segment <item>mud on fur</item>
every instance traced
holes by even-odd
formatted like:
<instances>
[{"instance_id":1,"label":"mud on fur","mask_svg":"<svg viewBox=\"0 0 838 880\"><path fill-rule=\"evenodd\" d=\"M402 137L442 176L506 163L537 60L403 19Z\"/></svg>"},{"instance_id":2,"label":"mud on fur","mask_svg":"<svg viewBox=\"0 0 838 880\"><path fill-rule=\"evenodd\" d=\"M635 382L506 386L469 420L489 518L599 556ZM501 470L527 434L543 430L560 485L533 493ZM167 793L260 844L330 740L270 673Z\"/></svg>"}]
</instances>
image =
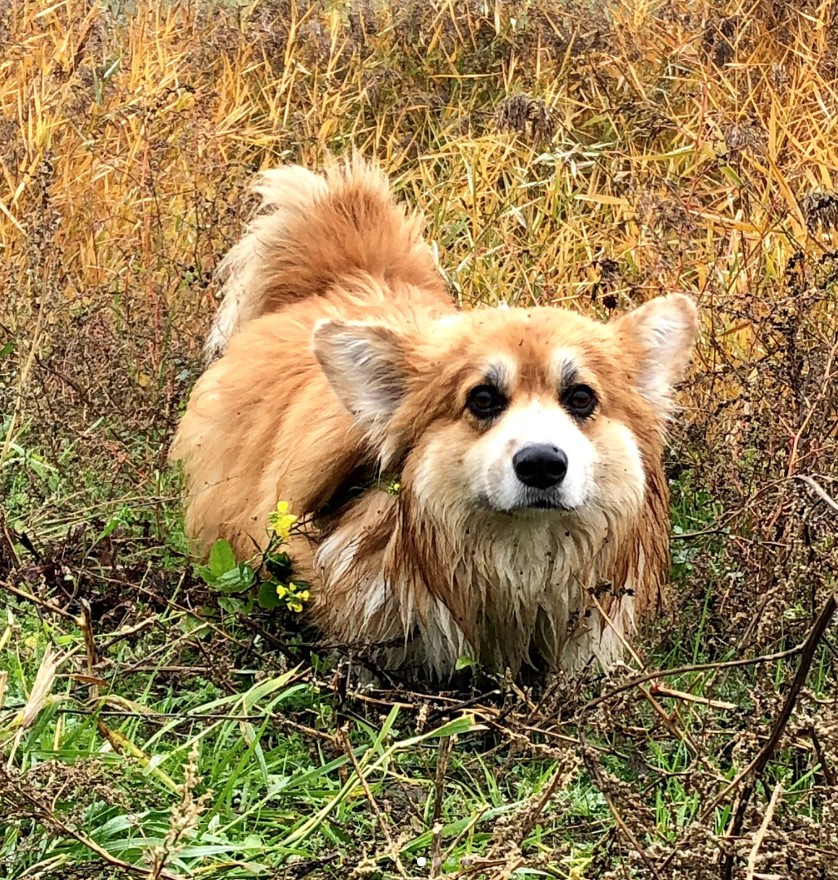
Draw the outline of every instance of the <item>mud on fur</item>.
<instances>
[{"instance_id":1,"label":"mud on fur","mask_svg":"<svg viewBox=\"0 0 838 880\"><path fill-rule=\"evenodd\" d=\"M300 577L312 585L310 616L326 635L342 643L387 644L380 661L445 678L464 654L492 669L535 667L572 669L594 657L606 665L621 655L627 633L658 607L668 565L668 493L660 458L673 387L684 373L697 331L696 309L689 296L663 296L604 324L559 308L456 310L423 235L421 219L394 201L385 176L357 156L318 175L297 166L266 171L255 184L263 207L221 266L225 294L206 345L213 361L195 386L173 444L172 457L183 462L186 476L186 528L202 552L224 537L242 557L267 544L267 516L281 497L310 523L308 534L293 538L290 551ZM381 472L397 475L398 494L373 477Z\"/></svg>"}]
</instances>

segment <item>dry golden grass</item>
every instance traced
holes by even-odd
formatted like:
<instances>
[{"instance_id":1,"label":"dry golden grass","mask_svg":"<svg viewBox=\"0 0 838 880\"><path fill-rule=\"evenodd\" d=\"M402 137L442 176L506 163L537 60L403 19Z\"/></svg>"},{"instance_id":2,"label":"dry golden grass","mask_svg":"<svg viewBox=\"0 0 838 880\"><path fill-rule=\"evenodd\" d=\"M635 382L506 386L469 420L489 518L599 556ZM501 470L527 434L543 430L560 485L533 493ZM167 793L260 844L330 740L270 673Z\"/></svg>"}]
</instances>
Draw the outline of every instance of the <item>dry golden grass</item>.
<instances>
[{"instance_id":1,"label":"dry golden grass","mask_svg":"<svg viewBox=\"0 0 838 880\"><path fill-rule=\"evenodd\" d=\"M199 348L215 302L212 273L249 216L245 188L254 170L288 160L318 166L327 151L339 154L353 146L381 160L407 199L422 208L453 289L463 303L559 303L605 315L668 290L692 291L703 310L704 338L674 433L675 518L686 529L724 535L711 550L699 541L659 637L674 658L765 653L799 643L838 576L834 513L801 477L812 478L833 497L838 487L838 55L838 7L828 2L751 0L586 3L579 0L420 0L313 3L275 0L236 6L210 0L110 2L0 0L0 501L13 528L44 542L121 504L154 502L161 518L178 510L165 475L165 448L183 399L199 369ZM748 685L758 713L770 720L783 693L784 676L769 669ZM668 856L658 876L701 876L685 843L684 863ZM745 720L729 737L746 756L758 748ZM809 704L815 730L825 717L827 700ZM828 737L821 764L838 761L832 732Z\"/></svg>"},{"instance_id":2,"label":"dry golden grass","mask_svg":"<svg viewBox=\"0 0 838 880\"><path fill-rule=\"evenodd\" d=\"M762 4L626 3L605 9L546 3L254 4L238 8L208 3L99 5L71 0L48 5L6 2L0 104L3 190L0 202L4 325L23 340L18 353L24 364L34 335L38 351L69 348L82 323L100 353L94 362L128 374L137 387L124 390L125 400L162 390L172 356L190 356L213 304L205 282L247 215L243 192L252 170L292 159L317 166L327 148L339 153L351 144L378 157L430 219L429 232L463 301L572 302L589 309L592 297L619 306L669 289L695 290L704 309L709 334L733 357L748 363L766 352L759 324L783 291L782 272L798 250L814 261L833 246L831 202L823 210L810 193L831 193L836 166L836 85L830 4L768 7ZM63 362L67 380L83 378L76 365ZM143 345L125 342L140 325ZM708 345L703 370L717 367ZM87 418L112 414L94 406Z\"/></svg>"}]
</instances>

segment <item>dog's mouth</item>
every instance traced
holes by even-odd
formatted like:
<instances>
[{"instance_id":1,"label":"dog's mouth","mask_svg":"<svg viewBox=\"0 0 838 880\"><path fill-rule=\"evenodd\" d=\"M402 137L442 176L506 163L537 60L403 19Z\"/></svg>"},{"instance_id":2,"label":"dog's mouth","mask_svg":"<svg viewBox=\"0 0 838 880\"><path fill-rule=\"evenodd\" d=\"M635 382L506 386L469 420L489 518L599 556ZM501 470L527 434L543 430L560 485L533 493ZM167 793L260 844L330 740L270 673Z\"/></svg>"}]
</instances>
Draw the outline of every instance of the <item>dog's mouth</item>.
<instances>
[{"instance_id":1,"label":"dog's mouth","mask_svg":"<svg viewBox=\"0 0 838 880\"><path fill-rule=\"evenodd\" d=\"M549 510L562 510L567 511L573 509L555 499L537 499L522 506L522 509Z\"/></svg>"},{"instance_id":2,"label":"dog's mouth","mask_svg":"<svg viewBox=\"0 0 838 880\"><path fill-rule=\"evenodd\" d=\"M577 505L569 505L554 494L547 494L522 499L512 507L500 507L491 500L489 496L484 494L478 498L480 506L489 511L510 516L517 516L531 514L535 516L550 512L559 513L571 513L577 509Z\"/></svg>"}]
</instances>

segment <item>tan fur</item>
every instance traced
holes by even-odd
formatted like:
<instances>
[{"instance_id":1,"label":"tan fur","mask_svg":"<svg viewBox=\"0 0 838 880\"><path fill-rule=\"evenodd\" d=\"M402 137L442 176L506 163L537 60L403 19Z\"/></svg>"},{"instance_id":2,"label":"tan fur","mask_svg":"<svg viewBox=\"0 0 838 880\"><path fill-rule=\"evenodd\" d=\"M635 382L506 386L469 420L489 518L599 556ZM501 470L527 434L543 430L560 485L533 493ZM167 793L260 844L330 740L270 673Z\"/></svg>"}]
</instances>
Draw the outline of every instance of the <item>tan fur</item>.
<instances>
[{"instance_id":1,"label":"tan fur","mask_svg":"<svg viewBox=\"0 0 838 880\"><path fill-rule=\"evenodd\" d=\"M620 654L620 638L657 607L668 560L668 496L660 459L670 388L686 364L696 327L695 308L686 297L665 297L606 325L554 308L455 311L415 218L393 203L386 181L377 170L357 159L320 177L295 167L265 174L260 185L265 210L225 262L226 292L212 346L224 353L197 382L173 445L172 457L183 461L187 479L186 528L203 553L221 536L244 558L267 544L267 516L280 498L308 520L308 537L296 537L291 550L298 576L312 584L312 619L339 643L392 644L385 659L447 676L463 653L516 673L527 662L571 669L595 654L605 663ZM476 494L483 467L502 468L520 425L567 418L557 400L556 357L566 357L600 399L595 418L572 423L567 440L589 455L588 500L572 510L496 509ZM509 408L497 427L478 420L466 409L466 395L497 364L507 372ZM379 464L396 475L402 487L398 497L373 483ZM507 469L485 477L490 491L508 484ZM341 506L338 499L362 474L365 485Z\"/></svg>"}]
</instances>

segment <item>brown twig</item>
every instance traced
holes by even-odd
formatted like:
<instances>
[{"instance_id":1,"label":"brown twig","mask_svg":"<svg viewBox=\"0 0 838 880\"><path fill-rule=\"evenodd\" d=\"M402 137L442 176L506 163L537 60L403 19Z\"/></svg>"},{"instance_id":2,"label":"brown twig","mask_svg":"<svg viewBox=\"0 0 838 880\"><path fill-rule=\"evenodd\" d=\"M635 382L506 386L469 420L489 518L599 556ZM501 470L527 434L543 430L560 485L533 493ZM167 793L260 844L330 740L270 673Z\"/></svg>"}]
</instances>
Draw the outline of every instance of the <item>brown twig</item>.
<instances>
[{"instance_id":1,"label":"brown twig","mask_svg":"<svg viewBox=\"0 0 838 880\"><path fill-rule=\"evenodd\" d=\"M797 698L807 677L818 644L836 609L836 595L832 594L823 607L805 641L789 652L780 652L787 656L800 653L801 657L790 691L776 720L766 743L751 763L747 766L707 805L696 821L700 824L705 822L729 793L744 781L757 778L763 771L775 749L796 703ZM725 836L731 839L739 834L753 785L748 783L736 803L734 813ZM725 880L731 880L734 855L725 855L721 868L721 877ZM661 867L665 870L679 850L675 846ZM734 660L730 665L742 665Z\"/></svg>"},{"instance_id":2,"label":"brown twig","mask_svg":"<svg viewBox=\"0 0 838 880\"><path fill-rule=\"evenodd\" d=\"M650 693L655 696L665 697L708 706L708 707L731 711L739 708L736 704L725 701L708 698L695 695L682 691L668 687L660 683L654 683L650 689Z\"/></svg>"},{"instance_id":3,"label":"brown twig","mask_svg":"<svg viewBox=\"0 0 838 880\"><path fill-rule=\"evenodd\" d=\"M127 638L131 638L150 626L159 622L158 616L150 616L129 627L121 628L117 633L99 636L105 640L98 647L98 652L103 653L115 644Z\"/></svg>"},{"instance_id":4,"label":"brown twig","mask_svg":"<svg viewBox=\"0 0 838 880\"><path fill-rule=\"evenodd\" d=\"M705 821L730 792L744 781L745 787L740 796L725 836L729 838L736 837L740 832L745 813L753 788L753 781L761 775L774 752L791 715L800 692L805 683L819 643L836 610L836 595L832 594L827 600L800 649L800 661L789 692L777 717L767 740L754 759L714 798L701 814L699 822ZM734 856L729 854L724 857L721 873L723 880L731 880ZM674 850L667 860L667 864L674 855Z\"/></svg>"},{"instance_id":5,"label":"brown twig","mask_svg":"<svg viewBox=\"0 0 838 880\"><path fill-rule=\"evenodd\" d=\"M834 509L838 511L838 507L812 479L793 473L799 460L799 451L800 443L813 417L817 407L827 396L831 378L832 364L838 351L838 340L837 338L828 355L824 371L824 380L818 393L812 401L800 426L793 436L787 470L787 476L797 478L814 485L816 490L831 503Z\"/></svg>"},{"instance_id":6,"label":"brown twig","mask_svg":"<svg viewBox=\"0 0 838 880\"><path fill-rule=\"evenodd\" d=\"M399 848L390 831L388 818L382 812L378 805L354 753L352 746L345 728L340 728L336 731L335 738L349 760L361 785L387 843L389 852L400 876L407 880L408 876L402 863L399 852Z\"/></svg>"},{"instance_id":7,"label":"brown twig","mask_svg":"<svg viewBox=\"0 0 838 880\"><path fill-rule=\"evenodd\" d=\"M12 534L6 523L5 517L2 505L0 505L0 547L10 561L13 568L19 568L20 562L12 538Z\"/></svg>"},{"instance_id":8,"label":"brown twig","mask_svg":"<svg viewBox=\"0 0 838 880\"><path fill-rule=\"evenodd\" d=\"M760 827L755 835L752 847L748 859L745 880L754 880L756 869L756 864L760 848L764 839L773 817L779 798L782 793L782 787L779 783L774 789Z\"/></svg>"},{"instance_id":9,"label":"brown twig","mask_svg":"<svg viewBox=\"0 0 838 880\"><path fill-rule=\"evenodd\" d=\"M587 703L581 711L586 712L624 692L632 689L644 683L660 678L695 672L714 671L722 669L754 665L761 663L785 659L797 655L803 650L804 643L786 650L752 658L689 665L650 672L635 677L619 686Z\"/></svg>"},{"instance_id":10,"label":"brown twig","mask_svg":"<svg viewBox=\"0 0 838 880\"><path fill-rule=\"evenodd\" d=\"M761 774L771 757L794 709L798 696L806 681L820 638L829 624L836 609L836 595L832 594L826 601L801 649L801 658L789 692L775 721L767 741L751 763L729 787L733 787L739 779L750 775L755 777Z\"/></svg>"},{"instance_id":11,"label":"brown twig","mask_svg":"<svg viewBox=\"0 0 838 880\"><path fill-rule=\"evenodd\" d=\"M828 785L834 788L838 783L835 773L828 763L819 738L813 726L807 731L811 740L816 759L821 766L821 770Z\"/></svg>"},{"instance_id":12,"label":"brown twig","mask_svg":"<svg viewBox=\"0 0 838 880\"><path fill-rule=\"evenodd\" d=\"M559 762L555 769L551 780L540 794L534 807L529 813L521 826L520 835L521 841L525 840L534 829L546 806L560 784L568 779L569 772L578 767L578 762L572 759L569 761Z\"/></svg>"},{"instance_id":13,"label":"brown twig","mask_svg":"<svg viewBox=\"0 0 838 880\"><path fill-rule=\"evenodd\" d=\"M587 770L603 796L615 821L617 827L622 835L627 839L634 850L640 857L650 874L657 880L663 879L643 847L626 823L608 791L592 752L585 748L584 735L580 730L580 738L583 742L582 756Z\"/></svg>"},{"instance_id":14,"label":"brown twig","mask_svg":"<svg viewBox=\"0 0 838 880\"><path fill-rule=\"evenodd\" d=\"M3 590L23 600L31 603L45 610L58 615L71 621L78 626L82 626L79 618L59 607L55 606L44 600L32 594L13 586L9 583L5 581L0 584L0 590Z\"/></svg>"},{"instance_id":15,"label":"brown twig","mask_svg":"<svg viewBox=\"0 0 838 880\"><path fill-rule=\"evenodd\" d=\"M816 494L835 511L838 512L838 502L824 490L822 486L811 476L798 474L793 477L804 483Z\"/></svg>"},{"instance_id":16,"label":"brown twig","mask_svg":"<svg viewBox=\"0 0 838 880\"><path fill-rule=\"evenodd\" d=\"M433 832L432 837L430 877L434 878L440 875L443 862L442 847L442 808L444 800L444 790L445 778L453 745L453 737L442 737L439 742L437 764L434 785L434 803L432 825Z\"/></svg>"}]
</instances>

